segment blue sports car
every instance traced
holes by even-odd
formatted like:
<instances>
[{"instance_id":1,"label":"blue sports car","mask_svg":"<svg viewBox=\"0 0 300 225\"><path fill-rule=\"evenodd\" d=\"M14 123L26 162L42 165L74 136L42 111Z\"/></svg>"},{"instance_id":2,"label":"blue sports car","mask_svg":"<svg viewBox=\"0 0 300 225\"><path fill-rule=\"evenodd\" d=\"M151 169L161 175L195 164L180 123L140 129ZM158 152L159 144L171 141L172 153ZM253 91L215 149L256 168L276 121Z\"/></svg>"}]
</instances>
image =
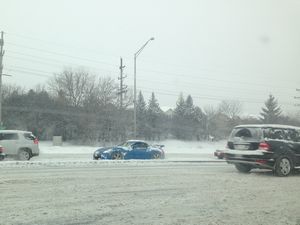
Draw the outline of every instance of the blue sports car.
<instances>
[{"instance_id":1,"label":"blue sports car","mask_svg":"<svg viewBox=\"0 0 300 225\"><path fill-rule=\"evenodd\" d=\"M164 145L155 145L151 146L145 142L144 141L134 140L130 140L123 143L114 147L106 147L100 148L95 151L93 155L93 160L104 159L118 160L125 159L163 159L165 158L165 154L163 149Z\"/></svg>"}]
</instances>

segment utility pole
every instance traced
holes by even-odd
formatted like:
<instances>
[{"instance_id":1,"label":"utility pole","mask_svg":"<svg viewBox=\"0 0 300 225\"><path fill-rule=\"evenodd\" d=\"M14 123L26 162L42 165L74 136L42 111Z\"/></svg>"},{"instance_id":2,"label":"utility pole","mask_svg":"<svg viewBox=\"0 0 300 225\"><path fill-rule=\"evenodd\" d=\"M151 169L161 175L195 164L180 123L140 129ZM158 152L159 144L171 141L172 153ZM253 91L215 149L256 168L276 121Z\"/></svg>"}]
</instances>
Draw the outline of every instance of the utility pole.
<instances>
[{"instance_id":1,"label":"utility pole","mask_svg":"<svg viewBox=\"0 0 300 225\"><path fill-rule=\"evenodd\" d=\"M300 100L300 96L294 96L294 99ZM297 88L296 91L300 93L300 89ZM296 106L300 106L300 104L298 103L296 104L294 105Z\"/></svg>"},{"instance_id":2,"label":"utility pole","mask_svg":"<svg viewBox=\"0 0 300 225\"><path fill-rule=\"evenodd\" d=\"M0 127L2 127L2 83L3 67L3 58L5 51L3 50L4 42L4 33L5 32L1 31L0 48Z\"/></svg>"},{"instance_id":3,"label":"utility pole","mask_svg":"<svg viewBox=\"0 0 300 225\"><path fill-rule=\"evenodd\" d=\"M123 80L127 77L125 76L123 76L123 68L124 70L125 66L123 66L123 61L121 57L120 60L120 77L117 78L120 80L120 86L118 94L120 95L120 109L124 108L123 107L123 94L127 92L127 86L123 84Z\"/></svg>"}]
</instances>

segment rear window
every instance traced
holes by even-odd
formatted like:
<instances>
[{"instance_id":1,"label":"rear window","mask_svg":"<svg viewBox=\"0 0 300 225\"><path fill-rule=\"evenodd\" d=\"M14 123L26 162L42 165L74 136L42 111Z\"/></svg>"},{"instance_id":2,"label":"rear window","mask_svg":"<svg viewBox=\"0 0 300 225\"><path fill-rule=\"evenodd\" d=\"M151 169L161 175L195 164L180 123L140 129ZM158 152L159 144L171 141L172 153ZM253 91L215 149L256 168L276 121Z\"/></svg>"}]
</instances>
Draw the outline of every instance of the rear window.
<instances>
[{"instance_id":1,"label":"rear window","mask_svg":"<svg viewBox=\"0 0 300 225\"><path fill-rule=\"evenodd\" d=\"M234 128L229 138L229 140L234 141L232 140L239 139L247 141L261 141L262 139L262 132L261 128L254 128L241 127L237 128Z\"/></svg>"},{"instance_id":2,"label":"rear window","mask_svg":"<svg viewBox=\"0 0 300 225\"><path fill-rule=\"evenodd\" d=\"M0 140L18 140L18 135L15 133L1 133L0 136Z\"/></svg>"},{"instance_id":3,"label":"rear window","mask_svg":"<svg viewBox=\"0 0 300 225\"><path fill-rule=\"evenodd\" d=\"M34 140L37 138L31 133L25 133L23 134L25 138L25 139L30 140Z\"/></svg>"}]
</instances>

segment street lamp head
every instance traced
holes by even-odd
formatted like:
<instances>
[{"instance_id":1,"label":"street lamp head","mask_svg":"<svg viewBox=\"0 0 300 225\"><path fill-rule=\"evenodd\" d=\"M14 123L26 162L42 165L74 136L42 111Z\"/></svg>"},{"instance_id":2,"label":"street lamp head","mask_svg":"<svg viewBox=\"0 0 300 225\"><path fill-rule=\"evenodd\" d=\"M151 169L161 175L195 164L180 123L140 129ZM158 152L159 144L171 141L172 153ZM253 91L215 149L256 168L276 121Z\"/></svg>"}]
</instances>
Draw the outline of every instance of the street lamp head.
<instances>
[{"instance_id":1,"label":"street lamp head","mask_svg":"<svg viewBox=\"0 0 300 225\"><path fill-rule=\"evenodd\" d=\"M150 40L153 41L154 39L154 37L151 37Z\"/></svg>"}]
</instances>

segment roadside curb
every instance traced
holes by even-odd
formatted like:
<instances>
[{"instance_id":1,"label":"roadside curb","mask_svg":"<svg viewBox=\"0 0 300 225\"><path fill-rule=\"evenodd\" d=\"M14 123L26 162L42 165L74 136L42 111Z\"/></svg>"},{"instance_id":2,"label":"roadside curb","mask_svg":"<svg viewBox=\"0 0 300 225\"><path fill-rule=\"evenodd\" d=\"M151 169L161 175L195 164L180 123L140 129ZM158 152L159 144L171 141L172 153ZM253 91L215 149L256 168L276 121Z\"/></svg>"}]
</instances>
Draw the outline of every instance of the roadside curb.
<instances>
[{"instance_id":1,"label":"roadside curb","mask_svg":"<svg viewBox=\"0 0 300 225\"><path fill-rule=\"evenodd\" d=\"M0 164L0 168L20 168L43 167L81 167L103 165L114 165L118 164L125 165L144 165L157 164L180 163L223 163L227 161L223 160L97 160L83 161L79 161L73 160L75 161L2 161Z\"/></svg>"}]
</instances>

